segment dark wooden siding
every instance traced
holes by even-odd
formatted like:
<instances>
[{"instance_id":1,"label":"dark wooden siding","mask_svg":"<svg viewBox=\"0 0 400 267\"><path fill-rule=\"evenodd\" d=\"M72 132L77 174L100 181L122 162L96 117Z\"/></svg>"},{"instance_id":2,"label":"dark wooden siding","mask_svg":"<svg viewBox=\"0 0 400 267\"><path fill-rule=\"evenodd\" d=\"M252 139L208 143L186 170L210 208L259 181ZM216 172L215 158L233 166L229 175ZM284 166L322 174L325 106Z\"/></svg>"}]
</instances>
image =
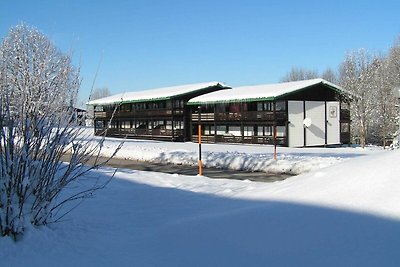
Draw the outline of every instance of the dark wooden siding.
<instances>
[{"instance_id":1,"label":"dark wooden siding","mask_svg":"<svg viewBox=\"0 0 400 267\"><path fill-rule=\"evenodd\" d=\"M326 86L322 84L317 84L319 85L312 86L306 89L296 92L292 93L289 95L284 96L280 99L288 100L309 101L337 101L339 97L339 95L336 91L329 89L328 88L328 91Z\"/></svg>"},{"instance_id":2,"label":"dark wooden siding","mask_svg":"<svg viewBox=\"0 0 400 267\"><path fill-rule=\"evenodd\" d=\"M226 88L221 86L211 86L211 87L200 89L180 96L172 97L166 100L144 101L132 103L125 103L118 105L99 105L99 110L95 110L94 114L95 130L96 135L105 134L110 137L119 137L136 138L160 140L179 141L186 141L191 139L190 131L191 123L190 108L186 106L187 101L192 98L200 95L220 90ZM136 127L131 127L137 122L142 126ZM112 117L112 124L109 123ZM128 128L125 124L129 124Z\"/></svg>"}]
</instances>

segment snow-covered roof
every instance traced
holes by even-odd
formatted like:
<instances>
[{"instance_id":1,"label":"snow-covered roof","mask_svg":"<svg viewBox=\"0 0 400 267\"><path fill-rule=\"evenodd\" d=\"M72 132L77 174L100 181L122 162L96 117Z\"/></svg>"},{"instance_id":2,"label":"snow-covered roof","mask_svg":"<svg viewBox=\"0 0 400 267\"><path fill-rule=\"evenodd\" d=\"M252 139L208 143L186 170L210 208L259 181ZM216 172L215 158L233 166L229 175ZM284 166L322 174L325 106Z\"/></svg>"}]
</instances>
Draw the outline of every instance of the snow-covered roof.
<instances>
[{"instance_id":1,"label":"snow-covered roof","mask_svg":"<svg viewBox=\"0 0 400 267\"><path fill-rule=\"evenodd\" d=\"M211 103L236 102L246 101L273 100L295 92L300 91L318 84L323 84L336 91L342 92L344 90L340 87L323 79L322 78L308 80L280 83L249 86L235 87L231 89L213 92L196 97L189 100L188 104L191 105Z\"/></svg>"},{"instance_id":2,"label":"snow-covered roof","mask_svg":"<svg viewBox=\"0 0 400 267\"><path fill-rule=\"evenodd\" d=\"M118 104L122 103L135 102L170 99L174 97L182 96L188 94L198 91L209 89L210 87L231 88L222 83L213 81L215 82L210 82L184 85L168 87L161 88L136 92L130 92L122 93L90 101L86 104L91 105Z\"/></svg>"}]
</instances>

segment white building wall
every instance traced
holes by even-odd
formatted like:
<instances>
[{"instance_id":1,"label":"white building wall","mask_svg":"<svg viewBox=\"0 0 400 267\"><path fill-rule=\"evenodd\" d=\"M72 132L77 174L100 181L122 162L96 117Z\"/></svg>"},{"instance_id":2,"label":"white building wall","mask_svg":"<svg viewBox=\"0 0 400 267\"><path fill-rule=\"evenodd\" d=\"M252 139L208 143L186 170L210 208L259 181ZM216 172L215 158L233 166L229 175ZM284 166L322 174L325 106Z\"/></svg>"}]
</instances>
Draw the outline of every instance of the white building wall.
<instances>
[{"instance_id":1,"label":"white building wall","mask_svg":"<svg viewBox=\"0 0 400 267\"><path fill-rule=\"evenodd\" d=\"M305 101L305 117L311 119L311 126L307 127L305 132L306 136L306 146L316 146L325 144L325 101Z\"/></svg>"},{"instance_id":2,"label":"white building wall","mask_svg":"<svg viewBox=\"0 0 400 267\"><path fill-rule=\"evenodd\" d=\"M304 109L303 105L304 101L288 101L288 119L290 123L288 125L288 135L289 147L300 147L304 146L304 130L303 125L304 115L303 111Z\"/></svg>"},{"instance_id":3,"label":"white building wall","mask_svg":"<svg viewBox=\"0 0 400 267\"><path fill-rule=\"evenodd\" d=\"M325 108L325 101L288 101L288 118L289 122L288 127L288 143L289 147L315 146L319 146L327 144L340 144L340 103L337 101L326 102L326 111ZM305 117L311 121L310 127L305 127L304 122Z\"/></svg>"}]
</instances>

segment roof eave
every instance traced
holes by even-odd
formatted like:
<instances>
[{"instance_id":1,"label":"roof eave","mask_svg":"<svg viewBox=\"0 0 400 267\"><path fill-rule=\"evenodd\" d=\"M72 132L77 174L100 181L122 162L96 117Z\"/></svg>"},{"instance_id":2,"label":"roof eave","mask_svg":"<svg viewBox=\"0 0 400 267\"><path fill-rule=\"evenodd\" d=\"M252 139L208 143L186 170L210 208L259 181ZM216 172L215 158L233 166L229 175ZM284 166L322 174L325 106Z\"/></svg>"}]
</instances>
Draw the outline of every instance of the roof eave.
<instances>
[{"instance_id":1,"label":"roof eave","mask_svg":"<svg viewBox=\"0 0 400 267\"><path fill-rule=\"evenodd\" d=\"M331 83L327 81L321 80L320 82L312 84L302 88L286 93L276 96L275 99L280 99L285 97L294 93L297 93L311 88L312 87L322 84L328 87L336 92L342 94L347 92L340 87L336 86Z\"/></svg>"},{"instance_id":2,"label":"roof eave","mask_svg":"<svg viewBox=\"0 0 400 267\"><path fill-rule=\"evenodd\" d=\"M231 87L224 85L220 83L217 83L217 84L197 89L184 93L169 96L152 98L142 99L125 100L117 101L105 102L93 103L89 103L92 101L90 101L85 104L94 106L97 105L113 105L118 104L135 103L153 101L158 101L169 100L177 98L197 92L201 91L206 90L213 87L219 87L219 89L231 89Z\"/></svg>"},{"instance_id":3,"label":"roof eave","mask_svg":"<svg viewBox=\"0 0 400 267\"><path fill-rule=\"evenodd\" d=\"M254 98L236 99L223 100L209 101L202 101L188 102L187 105L194 106L194 105L213 104L223 104L239 102L248 102L267 101L271 101L275 100L275 97L265 97L261 98Z\"/></svg>"}]
</instances>

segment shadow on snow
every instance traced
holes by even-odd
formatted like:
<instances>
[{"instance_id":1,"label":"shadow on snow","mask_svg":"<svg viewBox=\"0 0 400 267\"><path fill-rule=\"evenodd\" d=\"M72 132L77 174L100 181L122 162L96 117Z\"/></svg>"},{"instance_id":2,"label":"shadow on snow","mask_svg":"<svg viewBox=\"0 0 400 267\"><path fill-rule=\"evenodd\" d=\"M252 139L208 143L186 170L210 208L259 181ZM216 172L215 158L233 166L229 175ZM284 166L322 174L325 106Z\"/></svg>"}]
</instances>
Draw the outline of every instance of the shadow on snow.
<instances>
[{"instance_id":1,"label":"shadow on snow","mask_svg":"<svg viewBox=\"0 0 400 267\"><path fill-rule=\"evenodd\" d=\"M93 266L399 266L400 228L399 221L358 213L315 206L274 201L255 201L220 197L212 195L190 192L172 188L160 188L121 179L114 179L107 189L100 191L95 199L87 201L71 214L72 220L55 225L55 230L43 229L28 233L24 241L17 245L5 246L0 239L0 256L13 266L23 266L28 263L32 266L58 262L63 266L83 266L87 264ZM31 243L41 244L35 248L29 247ZM123 171L127 174L135 175L135 171ZM18 257L5 256L18 252Z\"/></svg>"}]
</instances>

